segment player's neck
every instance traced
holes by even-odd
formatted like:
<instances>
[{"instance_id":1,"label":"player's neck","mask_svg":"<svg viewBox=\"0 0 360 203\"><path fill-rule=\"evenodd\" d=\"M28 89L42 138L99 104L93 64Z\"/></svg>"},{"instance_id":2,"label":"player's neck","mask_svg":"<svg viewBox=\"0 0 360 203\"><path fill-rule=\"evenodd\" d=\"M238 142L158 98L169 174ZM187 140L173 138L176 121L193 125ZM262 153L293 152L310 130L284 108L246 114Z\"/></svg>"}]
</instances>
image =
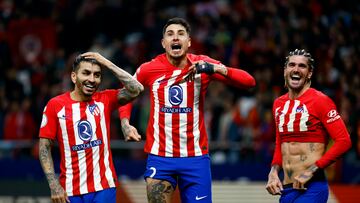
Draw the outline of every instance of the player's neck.
<instances>
[{"instance_id":1,"label":"player's neck","mask_svg":"<svg viewBox=\"0 0 360 203\"><path fill-rule=\"evenodd\" d=\"M91 96L87 96L79 93L79 91L74 90L70 92L70 98L75 101L82 102L86 102L91 100Z\"/></svg>"},{"instance_id":2,"label":"player's neck","mask_svg":"<svg viewBox=\"0 0 360 203\"><path fill-rule=\"evenodd\" d=\"M178 68L182 69L186 67L187 65L187 59L186 55L183 57L179 58L175 58L167 56L167 60L168 58L169 63Z\"/></svg>"},{"instance_id":3,"label":"player's neck","mask_svg":"<svg viewBox=\"0 0 360 203\"><path fill-rule=\"evenodd\" d=\"M310 84L308 82L303 88L299 90L293 89L289 89L289 94L288 94L290 99L296 99L298 98L302 95L310 88Z\"/></svg>"}]
</instances>

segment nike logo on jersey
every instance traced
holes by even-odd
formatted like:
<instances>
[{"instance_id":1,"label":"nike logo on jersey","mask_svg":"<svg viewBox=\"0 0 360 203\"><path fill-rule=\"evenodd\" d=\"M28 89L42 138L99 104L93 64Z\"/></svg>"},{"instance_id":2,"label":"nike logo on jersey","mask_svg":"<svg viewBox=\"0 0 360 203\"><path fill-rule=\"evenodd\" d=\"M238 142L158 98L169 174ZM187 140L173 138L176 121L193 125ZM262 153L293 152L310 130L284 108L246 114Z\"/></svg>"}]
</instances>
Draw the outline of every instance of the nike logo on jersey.
<instances>
[{"instance_id":1,"label":"nike logo on jersey","mask_svg":"<svg viewBox=\"0 0 360 203\"><path fill-rule=\"evenodd\" d=\"M200 197L196 196L195 199L195 200L199 200L203 199L207 197L207 194L206 196L202 196Z\"/></svg>"}]
</instances>

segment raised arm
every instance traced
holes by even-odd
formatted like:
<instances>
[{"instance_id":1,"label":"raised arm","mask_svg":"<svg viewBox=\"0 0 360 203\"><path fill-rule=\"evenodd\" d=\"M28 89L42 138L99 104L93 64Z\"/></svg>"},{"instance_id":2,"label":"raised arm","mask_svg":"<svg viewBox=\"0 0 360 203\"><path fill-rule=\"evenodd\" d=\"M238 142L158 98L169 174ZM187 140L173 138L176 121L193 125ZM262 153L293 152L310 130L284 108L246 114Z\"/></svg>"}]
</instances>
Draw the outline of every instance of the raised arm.
<instances>
[{"instance_id":1,"label":"raised arm","mask_svg":"<svg viewBox=\"0 0 360 203\"><path fill-rule=\"evenodd\" d=\"M223 82L226 84L245 89L254 87L256 84L256 82L253 76L252 76L247 72L243 70L235 68L227 67L220 63L213 63L202 61L196 61L198 62L194 63L192 67L190 67L190 70L193 71L192 74L199 73L204 73L208 74L212 78L219 81ZM193 75L190 74L189 78L192 79Z\"/></svg>"},{"instance_id":2,"label":"raised arm","mask_svg":"<svg viewBox=\"0 0 360 203\"><path fill-rule=\"evenodd\" d=\"M51 146L53 142L51 139L41 138L40 137L39 146L39 159L43 170L48 182L51 192L51 198L53 202L60 202L64 203L66 202L70 202L68 198L66 193L60 184L55 174L54 165L51 153Z\"/></svg>"},{"instance_id":3,"label":"raised arm","mask_svg":"<svg viewBox=\"0 0 360 203\"><path fill-rule=\"evenodd\" d=\"M142 84L140 83L132 76L127 72L120 68L104 57L98 53L94 52L87 52L81 55L86 58L92 58L96 60L105 67L109 69L118 79L124 86L124 88L120 89L118 95L118 100L121 105L125 104L131 101L135 98L142 92L144 88Z\"/></svg>"}]
</instances>

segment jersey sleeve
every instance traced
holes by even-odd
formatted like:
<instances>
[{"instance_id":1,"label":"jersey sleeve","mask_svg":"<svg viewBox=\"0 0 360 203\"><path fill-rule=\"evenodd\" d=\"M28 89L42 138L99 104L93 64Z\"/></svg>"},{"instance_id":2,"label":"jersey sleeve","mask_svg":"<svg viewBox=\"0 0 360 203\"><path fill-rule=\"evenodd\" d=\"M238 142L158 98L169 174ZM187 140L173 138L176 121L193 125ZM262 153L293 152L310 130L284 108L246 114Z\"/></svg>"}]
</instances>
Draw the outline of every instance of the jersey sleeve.
<instances>
[{"instance_id":1,"label":"jersey sleeve","mask_svg":"<svg viewBox=\"0 0 360 203\"><path fill-rule=\"evenodd\" d=\"M278 131L278 127L276 125L275 127L275 136L276 134L275 147L273 157L271 165L277 165L281 167L282 165L282 160L281 147L281 143L280 136ZM275 118L275 100L274 104L273 109L273 118Z\"/></svg>"},{"instance_id":2,"label":"jersey sleeve","mask_svg":"<svg viewBox=\"0 0 360 203\"><path fill-rule=\"evenodd\" d=\"M109 90L105 90L104 89L103 94L106 95L108 103L107 105L109 105L111 111L115 110L119 105L118 98L119 89L107 89Z\"/></svg>"},{"instance_id":3,"label":"jersey sleeve","mask_svg":"<svg viewBox=\"0 0 360 203\"><path fill-rule=\"evenodd\" d=\"M46 106L45 107L43 111L42 119L40 128L39 133L39 137L42 138L46 138L54 140L56 138L56 134L58 129L58 117L56 113L55 112L55 107L56 103L54 100L50 100Z\"/></svg>"},{"instance_id":4,"label":"jersey sleeve","mask_svg":"<svg viewBox=\"0 0 360 203\"><path fill-rule=\"evenodd\" d=\"M238 88L244 89L254 87L256 84L254 77L252 76L247 72L243 70L235 68L227 67L228 71L228 75L226 76L224 76L220 74L213 74L212 78L216 80L220 81L228 85L230 85L234 86Z\"/></svg>"},{"instance_id":5,"label":"jersey sleeve","mask_svg":"<svg viewBox=\"0 0 360 203\"><path fill-rule=\"evenodd\" d=\"M223 66L227 67L228 71L227 77L220 74L214 74L209 77L212 79L217 80L224 83L228 85L234 86L238 88L245 89L253 87L256 85L256 82L253 76L252 76L247 72L238 68L228 67L224 65L220 62L207 56L201 55L200 58L202 60L215 64L223 65Z\"/></svg>"},{"instance_id":6,"label":"jersey sleeve","mask_svg":"<svg viewBox=\"0 0 360 203\"><path fill-rule=\"evenodd\" d=\"M325 96L319 100L319 104L317 109L319 110L319 117L329 136L333 139L334 143L330 148L315 164L320 168L324 168L336 161L343 154L351 147L351 140L349 134L345 125L341 117L338 113L335 105L329 97Z\"/></svg>"},{"instance_id":7,"label":"jersey sleeve","mask_svg":"<svg viewBox=\"0 0 360 203\"><path fill-rule=\"evenodd\" d=\"M118 113L120 120L124 118L126 118L130 120L131 113L132 107L132 102L130 102L125 105L119 107L118 109ZM144 67L144 64L137 69L134 75L135 79L139 81L141 84L145 86L146 80L146 78L148 77L144 76L145 71L142 70L146 67ZM148 64L147 62L146 64Z\"/></svg>"}]
</instances>

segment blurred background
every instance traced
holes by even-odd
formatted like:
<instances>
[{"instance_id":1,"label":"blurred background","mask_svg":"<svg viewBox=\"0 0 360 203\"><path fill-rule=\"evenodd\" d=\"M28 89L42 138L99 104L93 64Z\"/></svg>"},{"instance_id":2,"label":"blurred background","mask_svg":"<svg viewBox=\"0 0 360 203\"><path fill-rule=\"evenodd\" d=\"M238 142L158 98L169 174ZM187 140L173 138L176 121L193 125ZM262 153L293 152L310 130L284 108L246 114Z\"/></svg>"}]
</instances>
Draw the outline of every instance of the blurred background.
<instances>
[{"instance_id":1,"label":"blurred background","mask_svg":"<svg viewBox=\"0 0 360 203\"><path fill-rule=\"evenodd\" d=\"M284 93L283 66L289 51L298 48L308 50L316 61L312 86L322 91L334 100L343 119L347 125L353 144L351 150L341 159L326 170L332 190L329 202L353 202L360 197L360 60L360 2L356 0L211 0L62 0L0 0L0 202L49 202L49 189L37 156L38 133L43 109L50 98L73 88L70 79L71 66L75 55L87 51L97 51L132 74L140 64L163 52L160 42L162 35L162 28L168 19L176 16L186 18L192 26L192 44L190 52L197 54L206 54L228 66L244 69L256 78L257 86L250 90L240 90L215 82L210 84L205 109L205 113L212 163L214 202L277 202L278 198L267 194L265 188L274 146L274 128L271 111L273 99ZM119 192L121 202L145 202L145 184L142 178L145 167L146 156L143 152L143 143L124 143L118 116L114 111L111 130L113 157L121 184ZM144 92L135 102L131 121L142 135L144 141L149 109L148 93ZM117 79L105 70L101 89L120 87ZM54 146L54 159L58 170L58 148Z\"/></svg>"}]
</instances>

